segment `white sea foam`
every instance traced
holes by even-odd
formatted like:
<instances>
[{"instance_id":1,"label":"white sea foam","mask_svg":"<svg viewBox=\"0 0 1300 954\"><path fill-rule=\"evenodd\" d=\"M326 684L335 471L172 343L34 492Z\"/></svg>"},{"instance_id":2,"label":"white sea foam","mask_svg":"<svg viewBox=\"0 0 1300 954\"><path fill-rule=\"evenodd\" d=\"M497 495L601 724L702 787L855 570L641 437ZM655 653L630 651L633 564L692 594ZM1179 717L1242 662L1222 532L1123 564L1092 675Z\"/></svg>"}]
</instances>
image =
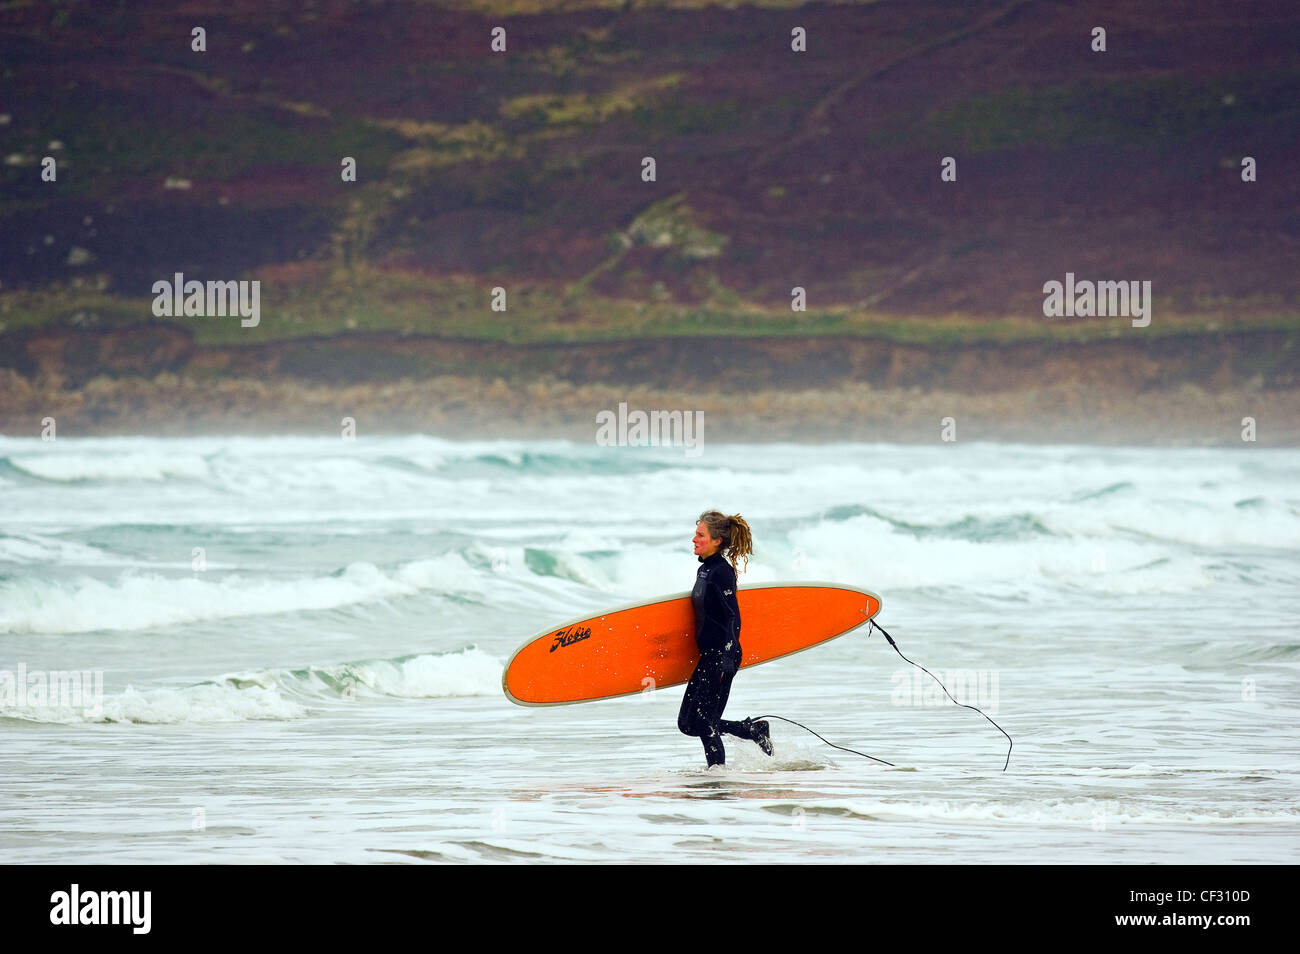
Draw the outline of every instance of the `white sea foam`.
<instances>
[{"instance_id":1,"label":"white sea foam","mask_svg":"<svg viewBox=\"0 0 1300 954\"><path fill-rule=\"evenodd\" d=\"M40 723L154 723L158 724L236 722L254 720L285 720L303 717L309 711L303 704L284 697L278 690L258 687L239 689L227 685L203 684L190 687L137 689L130 685L122 693L107 695L95 706L67 707L25 705L0 708L0 717Z\"/></svg>"},{"instance_id":2,"label":"white sea foam","mask_svg":"<svg viewBox=\"0 0 1300 954\"><path fill-rule=\"evenodd\" d=\"M123 562L121 558L108 553L100 547L91 546L45 534L32 533L13 535L0 534L0 562L11 562L24 565L48 563L83 566L100 565L119 565Z\"/></svg>"},{"instance_id":3,"label":"white sea foam","mask_svg":"<svg viewBox=\"0 0 1300 954\"><path fill-rule=\"evenodd\" d=\"M175 578L131 569L110 583L87 577L57 582L34 577L0 581L0 633L74 633L104 630L137 630L202 621L328 609L431 592L437 594L482 592L482 576L470 568L459 554L451 553L427 560L416 561L388 571L366 562L353 563L336 575L280 578L232 574L211 581L199 575Z\"/></svg>"},{"instance_id":4,"label":"white sea foam","mask_svg":"<svg viewBox=\"0 0 1300 954\"><path fill-rule=\"evenodd\" d=\"M420 655L392 660L370 660L297 670L266 670L235 673L224 677L227 682L239 686L254 686L267 690L280 690L321 698L353 698L364 689L379 695L403 698L440 698L444 697L496 695L501 692L502 660L477 648L471 648L458 652Z\"/></svg>"},{"instance_id":5,"label":"white sea foam","mask_svg":"<svg viewBox=\"0 0 1300 954\"><path fill-rule=\"evenodd\" d=\"M89 480L100 480L120 482L161 482L176 479L200 480L209 476L209 468L203 457L192 454L163 454L155 452L130 452L114 454L64 452L10 456L10 463L18 470L47 481L70 482Z\"/></svg>"},{"instance_id":6,"label":"white sea foam","mask_svg":"<svg viewBox=\"0 0 1300 954\"><path fill-rule=\"evenodd\" d=\"M105 699L103 721L143 723L187 723L234 722L252 720L282 720L300 718L307 713L306 707L272 690L236 690L224 685L201 685L180 689L152 689L140 691L130 687L120 695Z\"/></svg>"},{"instance_id":7,"label":"white sea foam","mask_svg":"<svg viewBox=\"0 0 1300 954\"><path fill-rule=\"evenodd\" d=\"M503 661L481 650L472 648L457 653L427 654L396 660L372 660L298 670L266 670L230 674L217 681L179 688L138 689L129 685L123 692L92 700L88 694L77 706L35 705L10 705L0 708L0 717L51 723L149 723L153 724L208 723L299 719L309 715L312 702L364 699L368 693L398 698L434 698L499 695Z\"/></svg>"}]
</instances>

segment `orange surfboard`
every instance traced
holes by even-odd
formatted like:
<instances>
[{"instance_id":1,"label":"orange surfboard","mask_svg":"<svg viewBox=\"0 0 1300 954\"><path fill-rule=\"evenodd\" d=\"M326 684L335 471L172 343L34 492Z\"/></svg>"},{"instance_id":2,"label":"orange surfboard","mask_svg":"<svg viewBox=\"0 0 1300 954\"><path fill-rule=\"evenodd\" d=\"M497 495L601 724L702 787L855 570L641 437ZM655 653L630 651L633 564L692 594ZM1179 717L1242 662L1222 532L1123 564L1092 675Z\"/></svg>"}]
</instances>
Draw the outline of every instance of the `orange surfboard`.
<instances>
[{"instance_id":1,"label":"orange surfboard","mask_svg":"<svg viewBox=\"0 0 1300 954\"><path fill-rule=\"evenodd\" d=\"M519 705L553 705L599 700L687 683L699 659L689 592L613 609L593 617L579 618L549 629L526 642L514 654L503 672L502 685L507 698ZM865 590L827 583L776 583L747 586L736 593L741 616L742 669L809 648L866 624L881 609L880 597Z\"/></svg>"}]
</instances>

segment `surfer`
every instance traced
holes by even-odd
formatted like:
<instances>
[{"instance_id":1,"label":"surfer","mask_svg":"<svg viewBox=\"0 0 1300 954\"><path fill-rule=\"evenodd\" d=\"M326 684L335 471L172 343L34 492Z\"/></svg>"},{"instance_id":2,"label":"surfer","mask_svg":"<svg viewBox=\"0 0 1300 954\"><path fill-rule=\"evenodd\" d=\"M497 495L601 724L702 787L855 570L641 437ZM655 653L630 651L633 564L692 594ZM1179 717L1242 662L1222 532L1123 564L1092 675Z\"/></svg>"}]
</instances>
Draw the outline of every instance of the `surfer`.
<instances>
[{"instance_id":1,"label":"surfer","mask_svg":"<svg viewBox=\"0 0 1300 954\"><path fill-rule=\"evenodd\" d=\"M714 509L700 514L692 544L700 565L691 597L695 618L695 636L700 658L686 688L678 720L680 732L701 738L708 766L726 763L721 735L725 733L756 742L768 756L774 754L767 721L726 721L722 717L732 682L742 659L740 640L741 621L736 594L736 557L743 557L746 566L753 549L750 527L738 513L729 517Z\"/></svg>"}]
</instances>

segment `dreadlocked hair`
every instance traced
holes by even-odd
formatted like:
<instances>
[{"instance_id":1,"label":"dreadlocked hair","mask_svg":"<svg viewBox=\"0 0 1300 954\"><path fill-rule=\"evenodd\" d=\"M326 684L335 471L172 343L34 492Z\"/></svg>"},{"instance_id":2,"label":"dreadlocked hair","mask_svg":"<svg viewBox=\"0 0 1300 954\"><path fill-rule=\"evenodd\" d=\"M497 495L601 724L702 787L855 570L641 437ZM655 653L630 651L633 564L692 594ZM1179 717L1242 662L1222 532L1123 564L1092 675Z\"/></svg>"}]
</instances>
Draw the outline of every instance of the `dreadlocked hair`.
<instances>
[{"instance_id":1,"label":"dreadlocked hair","mask_svg":"<svg viewBox=\"0 0 1300 954\"><path fill-rule=\"evenodd\" d=\"M736 569L736 558L740 557L745 562L741 572L747 570L748 559L753 553L753 542L750 528L746 521L738 514L728 516L716 510L707 510L699 516L698 521L704 523L711 539L720 539L719 551Z\"/></svg>"}]
</instances>

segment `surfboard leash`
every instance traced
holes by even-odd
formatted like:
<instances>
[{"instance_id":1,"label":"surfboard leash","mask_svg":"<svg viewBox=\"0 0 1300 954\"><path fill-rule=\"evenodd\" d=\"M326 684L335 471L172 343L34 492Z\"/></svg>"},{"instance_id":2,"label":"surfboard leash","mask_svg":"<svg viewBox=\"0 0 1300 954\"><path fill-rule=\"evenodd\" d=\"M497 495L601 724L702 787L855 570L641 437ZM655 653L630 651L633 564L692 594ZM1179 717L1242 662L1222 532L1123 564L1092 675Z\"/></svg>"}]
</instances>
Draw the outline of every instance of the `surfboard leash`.
<instances>
[{"instance_id":1,"label":"surfboard leash","mask_svg":"<svg viewBox=\"0 0 1300 954\"><path fill-rule=\"evenodd\" d=\"M753 718L749 721L754 721L770 719L775 719L786 722L804 729L812 734L829 746L861 756L894 768L894 764L855 750L832 743L811 729L798 722L784 717L773 715L763 715Z\"/></svg>"},{"instance_id":2,"label":"surfboard leash","mask_svg":"<svg viewBox=\"0 0 1300 954\"><path fill-rule=\"evenodd\" d=\"M887 631L873 619L870 622L871 627L880 631L889 643L904 660L931 676L943 689L945 693L954 704L977 711L999 730L1002 734L1008 738L1009 745L1005 764L1003 769L1004 773L1007 768L1013 744L1011 737L999 725L980 709L972 705L959 703L948 691L941 681L922 666L914 662L901 653L894 640Z\"/></svg>"}]
</instances>

